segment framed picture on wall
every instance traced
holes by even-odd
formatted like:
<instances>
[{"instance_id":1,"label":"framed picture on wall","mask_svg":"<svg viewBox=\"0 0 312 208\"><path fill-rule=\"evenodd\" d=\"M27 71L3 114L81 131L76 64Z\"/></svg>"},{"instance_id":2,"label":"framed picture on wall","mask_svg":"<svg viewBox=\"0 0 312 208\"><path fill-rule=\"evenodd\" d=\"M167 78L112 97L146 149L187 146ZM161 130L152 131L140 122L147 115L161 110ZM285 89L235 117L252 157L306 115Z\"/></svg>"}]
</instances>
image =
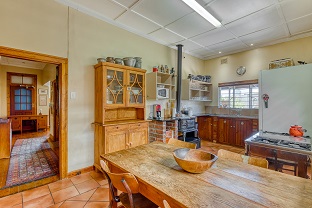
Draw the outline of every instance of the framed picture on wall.
<instances>
[{"instance_id":1,"label":"framed picture on wall","mask_svg":"<svg viewBox=\"0 0 312 208\"><path fill-rule=\"evenodd\" d=\"M38 94L48 94L48 89L44 89L40 88L39 90L38 88Z\"/></svg>"},{"instance_id":2,"label":"framed picture on wall","mask_svg":"<svg viewBox=\"0 0 312 208\"><path fill-rule=\"evenodd\" d=\"M47 95L39 95L39 106L47 106Z\"/></svg>"}]
</instances>

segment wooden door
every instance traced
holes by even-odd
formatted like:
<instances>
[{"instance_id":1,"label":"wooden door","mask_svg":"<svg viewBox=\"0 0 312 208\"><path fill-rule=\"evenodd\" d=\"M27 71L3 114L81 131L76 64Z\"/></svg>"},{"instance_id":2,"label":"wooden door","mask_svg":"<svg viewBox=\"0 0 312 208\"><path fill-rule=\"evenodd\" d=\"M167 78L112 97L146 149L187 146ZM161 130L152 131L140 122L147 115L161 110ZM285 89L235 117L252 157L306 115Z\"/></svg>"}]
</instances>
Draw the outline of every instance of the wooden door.
<instances>
[{"instance_id":1,"label":"wooden door","mask_svg":"<svg viewBox=\"0 0 312 208\"><path fill-rule=\"evenodd\" d=\"M218 120L218 127L217 142L224 143L224 144L228 144L230 143L229 136L230 138L230 133L231 119L227 118L222 118L221 116Z\"/></svg>"},{"instance_id":2,"label":"wooden door","mask_svg":"<svg viewBox=\"0 0 312 208\"><path fill-rule=\"evenodd\" d=\"M245 139L246 139L252 135L252 121L249 119L235 119L235 145L243 147L245 146Z\"/></svg>"},{"instance_id":3,"label":"wooden door","mask_svg":"<svg viewBox=\"0 0 312 208\"><path fill-rule=\"evenodd\" d=\"M52 81L51 84L51 101L50 114L51 118L50 122L52 123L53 127L52 131L53 137L53 141L59 141L59 94L58 75L58 66L56 69L56 80Z\"/></svg>"},{"instance_id":4,"label":"wooden door","mask_svg":"<svg viewBox=\"0 0 312 208\"><path fill-rule=\"evenodd\" d=\"M130 147L135 147L140 145L147 144L148 142L148 123L139 123L137 124L129 124L129 143Z\"/></svg>"},{"instance_id":5,"label":"wooden door","mask_svg":"<svg viewBox=\"0 0 312 208\"><path fill-rule=\"evenodd\" d=\"M204 117L199 117L197 118L198 126L198 134L199 138L203 139L204 140L212 141L212 117L206 116L202 116Z\"/></svg>"},{"instance_id":6,"label":"wooden door","mask_svg":"<svg viewBox=\"0 0 312 208\"><path fill-rule=\"evenodd\" d=\"M105 153L109 153L125 149L129 147L128 136L128 125L117 125L115 126L109 126L105 128L105 149L106 149Z\"/></svg>"},{"instance_id":7,"label":"wooden door","mask_svg":"<svg viewBox=\"0 0 312 208\"><path fill-rule=\"evenodd\" d=\"M34 88L30 87L29 88L17 86L10 86L10 115L34 115L36 110L35 105L35 100L36 91Z\"/></svg>"}]
</instances>

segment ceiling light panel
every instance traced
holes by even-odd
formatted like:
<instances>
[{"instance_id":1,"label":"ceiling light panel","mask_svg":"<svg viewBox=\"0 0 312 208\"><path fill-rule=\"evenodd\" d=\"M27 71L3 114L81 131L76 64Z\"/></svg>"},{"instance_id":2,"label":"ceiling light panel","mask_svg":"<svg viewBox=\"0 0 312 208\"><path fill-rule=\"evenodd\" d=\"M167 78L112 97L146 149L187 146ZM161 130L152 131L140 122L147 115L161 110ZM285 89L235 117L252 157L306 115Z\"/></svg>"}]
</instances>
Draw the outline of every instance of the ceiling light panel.
<instances>
[{"instance_id":1,"label":"ceiling light panel","mask_svg":"<svg viewBox=\"0 0 312 208\"><path fill-rule=\"evenodd\" d=\"M70 0L70 1L75 3L78 4L83 7L91 10L105 17L110 19L114 19L126 11L125 8L124 8L119 5L108 0L91 0L87 1L83 0Z\"/></svg>"},{"instance_id":2,"label":"ceiling light panel","mask_svg":"<svg viewBox=\"0 0 312 208\"><path fill-rule=\"evenodd\" d=\"M212 15L202 6L194 0L181 0L185 3L206 20L216 27L221 27L222 25L220 21L218 20Z\"/></svg>"},{"instance_id":3,"label":"ceiling light panel","mask_svg":"<svg viewBox=\"0 0 312 208\"><path fill-rule=\"evenodd\" d=\"M154 31L161 28L160 27L160 26L138 15L132 12L129 11L125 13L115 20L118 22L125 25L126 26L134 28L136 30L140 31L140 33L147 34Z\"/></svg>"},{"instance_id":4,"label":"ceiling light panel","mask_svg":"<svg viewBox=\"0 0 312 208\"><path fill-rule=\"evenodd\" d=\"M223 25L243 17L251 13L255 12L264 8L270 5L274 4L275 0L217 0L213 2L207 7L205 7L208 11L218 19Z\"/></svg>"},{"instance_id":5,"label":"ceiling light panel","mask_svg":"<svg viewBox=\"0 0 312 208\"><path fill-rule=\"evenodd\" d=\"M263 30L244 36L240 37L239 39L244 42L244 43L249 45L249 44L253 43L254 44L263 44L267 43L269 44L271 42L279 39L288 37L288 35L285 30L284 25L283 25Z\"/></svg>"},{"instance_id":6,"label":"ceiling light panel","mask_svg":"<svg viewBox=\"0 0 312 208\"><path fill-rule=\"evenodd\" d=\"M166 27L167 28L187 38L193 37L194 36L211 30L215 28L214 26L198 14L195 12L193 12L174 22Z\"/></svg>"},{"instance_id":7,"label":"ceiling light panel","mask_svg":"<svg viewBox=\"0 0 312 208\"><path fill-rule=\"evenodd\" d=\"M295 20L287 23L289 30L292 36L293 35L298 34L304 32L312 31L312 14L307 16L306 16Z\"/></svg>"},{"instance_id":8,"label":"ceiling light panel","mask_svg":"<svg viewBox=\"0 0 312 208\"><path fill-rule=\"evenodd\" d=\"M212 45L229 40L235 38L235 36L223 28L218 28L190 39L201 45L207 46Z\"/></svg>"},{"instance_id":9,"label":"ceiling light panel","mask_svg":"<svg viewBox=\"0 0 312 208\"><path fill-rule=\"evenodd\" d=\"M279 15L277 10L276 7L271 7L269 8L261 11L248 16L233 22L227 25L226 24L226 28L230 30L232 32L237 36L241 36L257 31L267 28L279 25L283 23L283 21Z\"/></svg>"},{"instance_id":10,"label":"ceiling light panel","mask_svg":"<svg viewBox=\"0 0 312 208\"><path fill-rule=\"evenodd\" d=\"M312 14L312 0L292 0L290 1L285 1L281 2L281 7L286 20L286 21L290 21L303 16L310 14Z\"/></svg>"},{"instance_id":11,"label":"ceiling light panel","mask_svg":"<svg viewBox=\"0 0 312 208\"><path fill-rule=\"evenodd\" d=\"M164 29L157 30L149 35L157 39L161 40L167 44L168 45L172 43L178 42L183 40L184 38L175 34L171 32L166 29L162 28Z\"/></svg>"},{"instance_id":12,"label":"ceiling light panel","mask_svg":"<svg viewBox=\"0 0 312 208\"><path fill-rule=\"evenodd\" d=\"M164 26L192 12L193 12L193 10L180 0L144 0L144 1L134 8L134 11L163 26Z\"/></svg>"}]
</instances>

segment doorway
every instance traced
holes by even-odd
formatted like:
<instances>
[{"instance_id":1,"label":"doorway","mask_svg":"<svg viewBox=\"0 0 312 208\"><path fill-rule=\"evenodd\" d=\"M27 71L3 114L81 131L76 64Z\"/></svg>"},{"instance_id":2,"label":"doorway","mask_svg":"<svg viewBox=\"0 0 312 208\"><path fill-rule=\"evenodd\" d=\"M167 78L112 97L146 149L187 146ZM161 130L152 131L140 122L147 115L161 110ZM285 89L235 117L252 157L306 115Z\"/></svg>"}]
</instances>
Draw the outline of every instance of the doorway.
<instances>
[{"instance_id":1,"label":"doorway","mask_svg":"<svg viewBox=\"0 0 312 208\"><path fill-rule=\"evenodd\" d=\"M16 49L0 46L0 56L2 56L26 60L39 62L57 65L58 69L58 90L59 92L57 96L58 98L58 106L59 118L58 122L59 130L58 135L59 133L59 175L60 179L67 178L67 172L68 168L67 161L68 156L67 147L67 137L68 107L67 109L68 103L68 59L66 58L59 57L43 54L27 51Z\"/></svg>"}]
</instances>

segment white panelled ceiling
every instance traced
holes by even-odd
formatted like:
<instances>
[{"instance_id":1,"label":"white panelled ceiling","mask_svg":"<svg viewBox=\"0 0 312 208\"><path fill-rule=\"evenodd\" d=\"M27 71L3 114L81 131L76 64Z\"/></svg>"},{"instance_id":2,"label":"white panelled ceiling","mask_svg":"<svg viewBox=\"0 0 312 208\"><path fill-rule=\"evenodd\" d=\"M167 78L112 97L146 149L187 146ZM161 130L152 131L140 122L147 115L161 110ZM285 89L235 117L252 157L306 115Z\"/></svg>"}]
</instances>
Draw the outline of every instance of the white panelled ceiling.
<instances>
[{"instance_id":1,"label":"white panelled ceiling","mask_svg":"<svg viewBox=\"0 0 312 208\"><path fill-rule=\"evenodd\" d=\"M56 0L56 1L139 35L175 49L177 44L182 44L184 52L205 60L235 53L291 40L303 37L312 36L312 0L197 0L203 7L222 23L221 27L217 28L208 22L195 12L181 0Z\"/></svg>"}]
</instances>

